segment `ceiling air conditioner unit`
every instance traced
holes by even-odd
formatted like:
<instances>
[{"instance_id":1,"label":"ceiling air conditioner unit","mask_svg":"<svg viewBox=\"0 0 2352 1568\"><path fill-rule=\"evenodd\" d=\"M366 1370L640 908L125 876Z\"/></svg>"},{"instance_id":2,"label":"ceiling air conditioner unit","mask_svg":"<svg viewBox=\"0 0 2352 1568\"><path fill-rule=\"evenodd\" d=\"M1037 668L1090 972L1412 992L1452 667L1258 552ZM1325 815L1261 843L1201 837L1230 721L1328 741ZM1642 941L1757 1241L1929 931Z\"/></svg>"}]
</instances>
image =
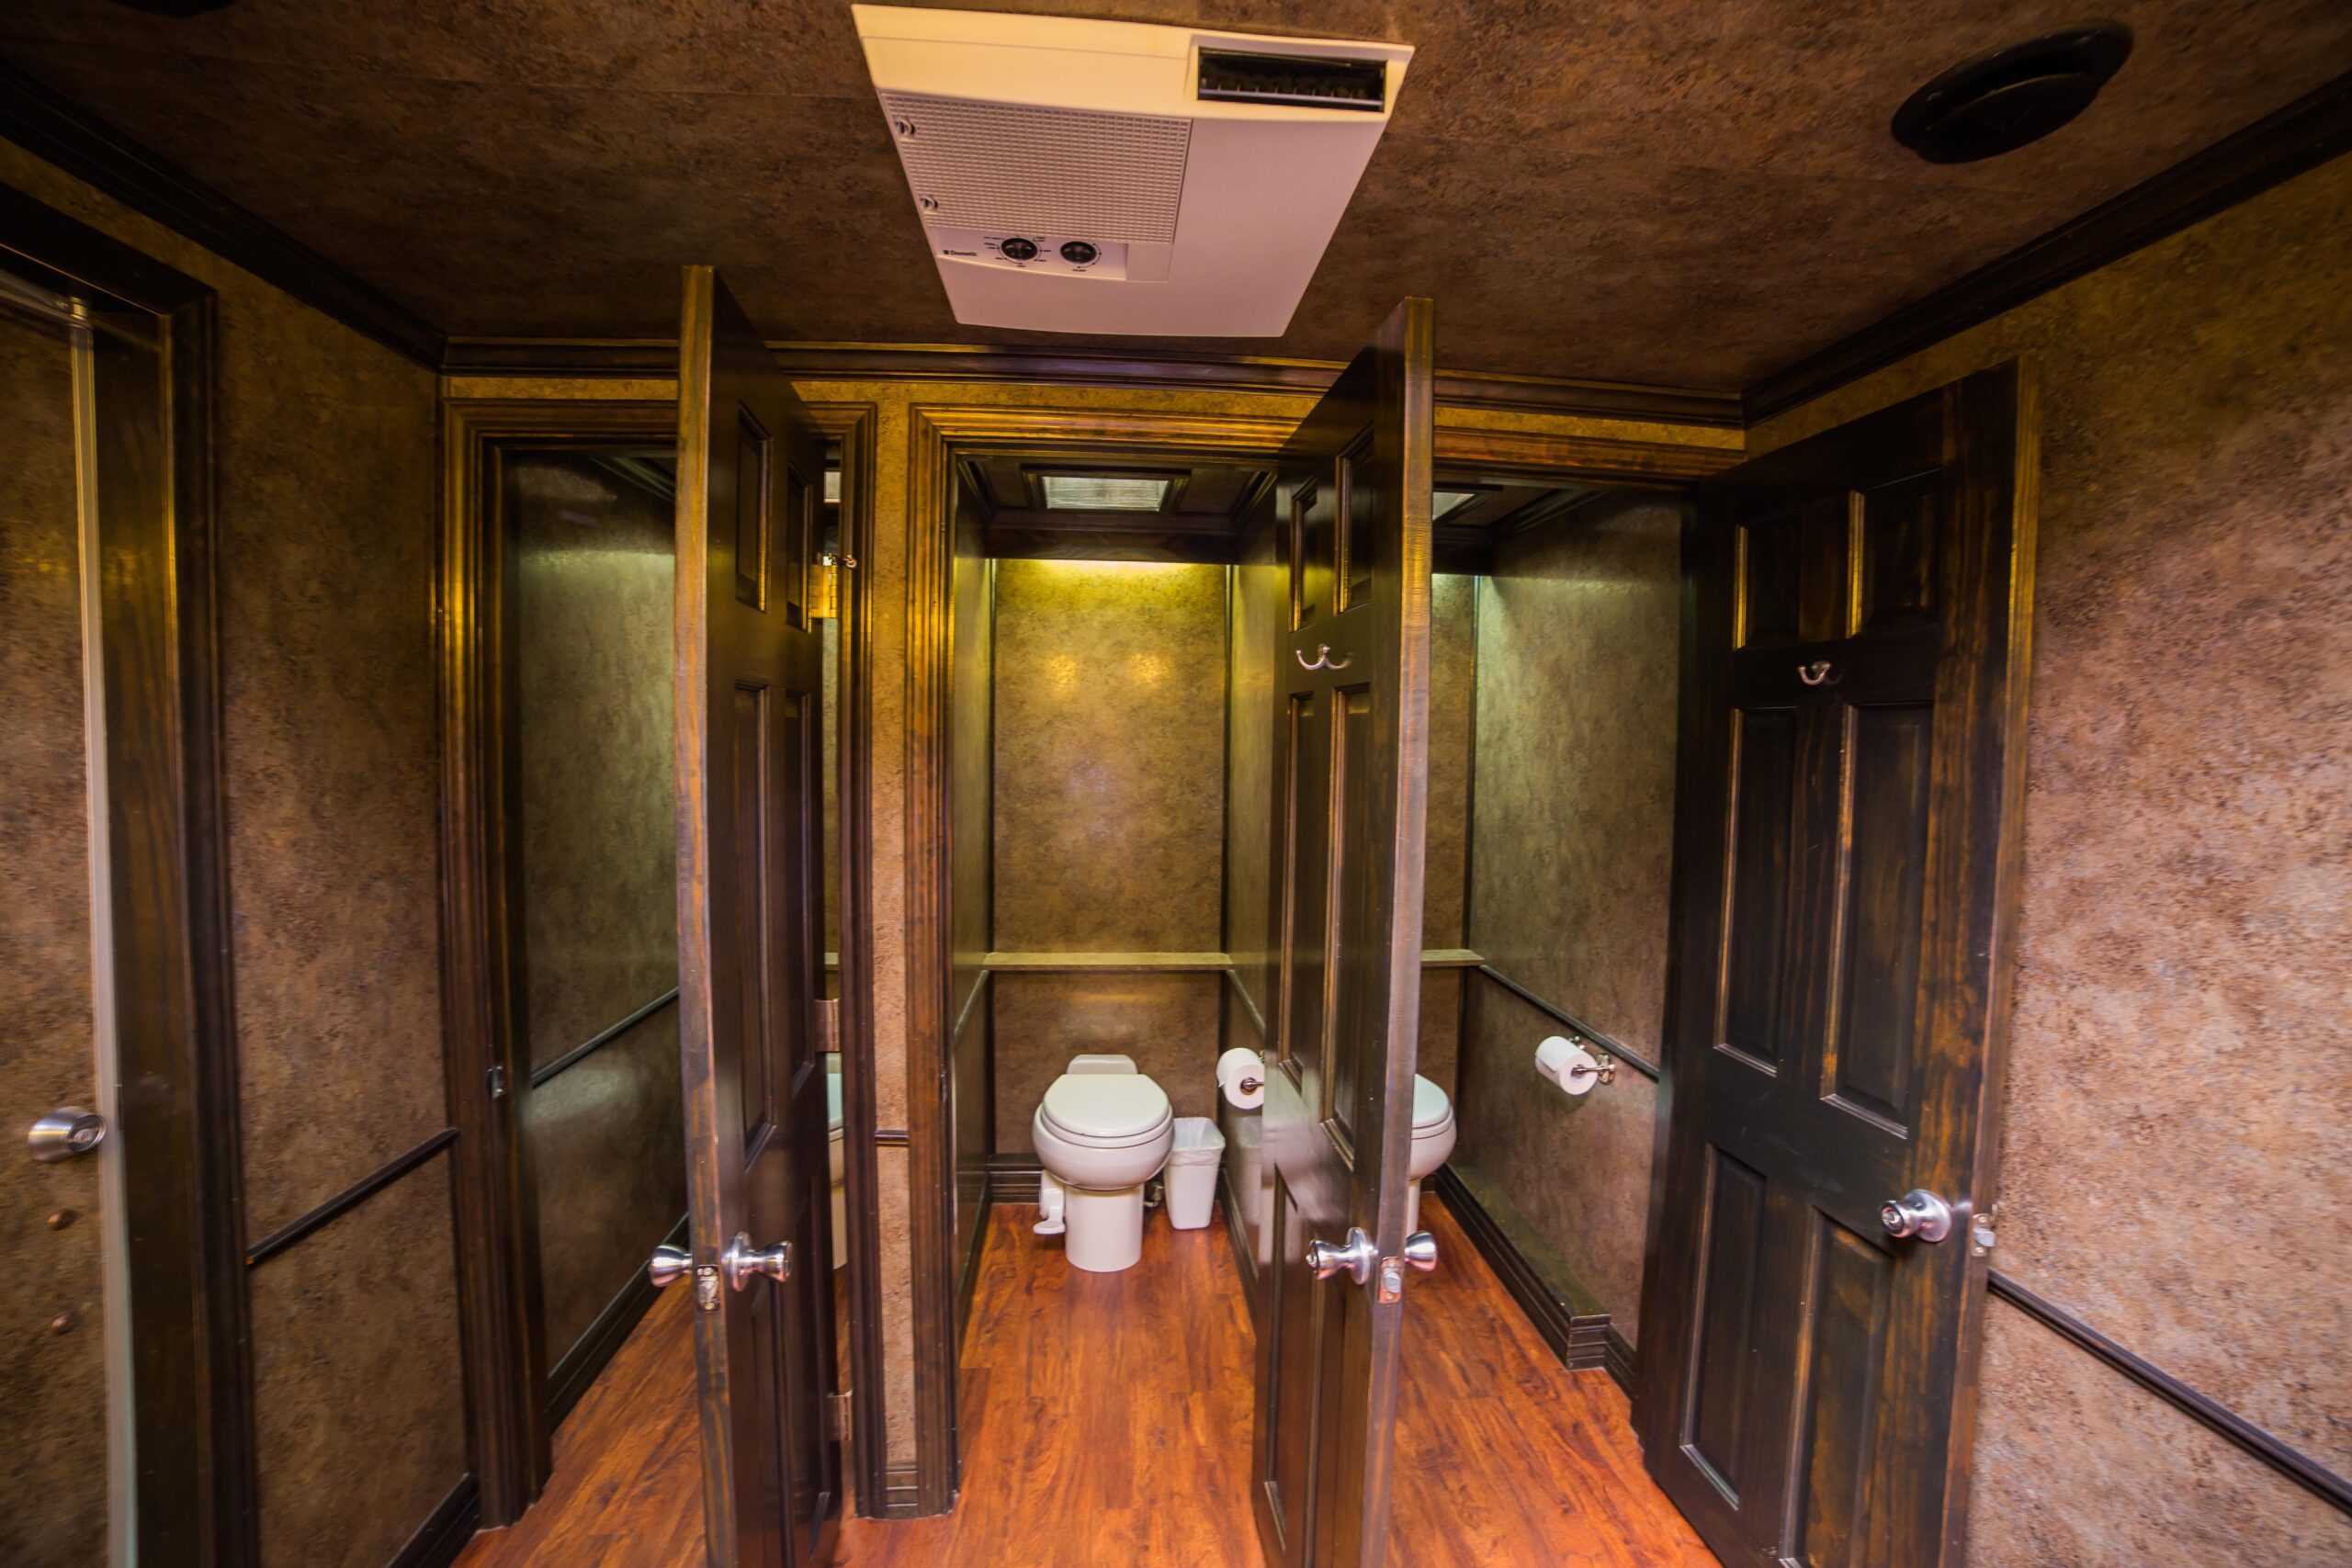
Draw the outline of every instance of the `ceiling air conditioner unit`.
<instances>
[{"instance_id":1,"label":"ceiling air conditioner unit","mask_svg":"<svg viewBox=\"0 0 2352 1568\"><path fill-rule=\"evenodd\" d=\"M967 325L1097 334L1276 336L1283 333L1393 109L1413 50L1407 46L1222 33L1179 27L859 5L853 7L871 74L956 319Z\"/></svg>"}]
</instances>

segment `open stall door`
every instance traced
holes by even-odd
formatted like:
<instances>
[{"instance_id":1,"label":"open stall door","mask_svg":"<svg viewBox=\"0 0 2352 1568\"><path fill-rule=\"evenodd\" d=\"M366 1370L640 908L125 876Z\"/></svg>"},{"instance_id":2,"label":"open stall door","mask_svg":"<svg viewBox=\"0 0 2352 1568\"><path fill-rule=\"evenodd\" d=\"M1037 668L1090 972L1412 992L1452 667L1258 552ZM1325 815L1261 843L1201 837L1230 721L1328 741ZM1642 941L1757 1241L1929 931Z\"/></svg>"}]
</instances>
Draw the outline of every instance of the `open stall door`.
<instances>
[{"instance_id":1,"label":"open stall door","mask_svg":"<svg viewBox=\"0 0 2352 1568\"><path fill-rule=\"evenodd\" d=\"M1990 1235L2028 663L2036 458L2031 398L2013 367L1987 371L1733 468L1711 483L1688 549L1696 660L1686 679L1678 853L1679 971L1666 1194L1641 1341L1651 1368L1643 1428L1648 1469L1725 1562L1931 1567L1959 1561Z\"/></svg>"},{"instance_id":2,"label":"open stall door","mask_svg":"<svg viewBox=\"0 0 2352 1568\"><path fill-rule=\"evenodd\" d=\"M1385 1558L1389 1472L1407 1253L1433 1258L1426 1236L1407 1242L1405 1218L1419 993L1430 660L1433 312L1428 300L1407 299L1325 394L1281 454L1275 525L1290 575L1290 612L1274 655L1273 931L1275 988L1262 1120L1272 1258L1258 1363L1252 1502L1269 1564L1377 1565Z\"/></svg>"},{"instance_id":3,"label":"open stall door","mask_svg":"<svg viewBox=\"0 0 2352 1568\"><path fill-rule=\"evenodd\" d=\"M824 443L752 324L709 267L684 271L679 385L676 590L676 753L681 1021L691 1222L689 1254L655 1259L656 1278L690 1278L694 1294L708 1560L721 1568L814 1563L827 1552L840 1516L840 1443L826 1433L824 1397L834 1379L824 1069L819 1047L820 650L808 596L824 470Z\"/></svg>"}]
</instances>

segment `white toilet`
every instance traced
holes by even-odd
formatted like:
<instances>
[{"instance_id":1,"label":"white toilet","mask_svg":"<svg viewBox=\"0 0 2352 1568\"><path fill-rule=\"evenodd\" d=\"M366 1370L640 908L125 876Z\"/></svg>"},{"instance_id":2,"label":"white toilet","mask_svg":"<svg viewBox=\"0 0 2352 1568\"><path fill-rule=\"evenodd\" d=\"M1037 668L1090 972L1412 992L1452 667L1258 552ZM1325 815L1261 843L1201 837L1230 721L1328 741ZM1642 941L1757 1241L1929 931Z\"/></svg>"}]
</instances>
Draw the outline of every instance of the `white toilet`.
<instances>
[{"instance_id":1,"label":"white toilet","mask_svg":"<svg viewBox=\"0 0 2352 1568\"><path fill-rule=\"evenodd\" d=\"M1140 1258L1145 1183L1163 1168L1173 1143L1174 1121L1166 1093L1125 1055L1080 1055L1047 1089L1033 1119L1033 1139L1042 1168L1038 1235L1067 1234L1066 1253L1070 1265L1090 1272L1117 1272L1132 1266Z\"/></svg>"},{"instance_id":2,"label":"white toilet","mask_svg":"<svg viewBox=\"0 0 2352 1568\"><path fill-rule=\"evenodd\" d=\"M1449 1158L1456 1141L1456 1122L1450 1099L1442 1087L1417 1074L1414 1080L1413 1122L1408 1168L1409 1179L1407 1232L1419 1230L1419 1204L1423 1179L1436 1171Z\"/></svg>"}]
</instances>

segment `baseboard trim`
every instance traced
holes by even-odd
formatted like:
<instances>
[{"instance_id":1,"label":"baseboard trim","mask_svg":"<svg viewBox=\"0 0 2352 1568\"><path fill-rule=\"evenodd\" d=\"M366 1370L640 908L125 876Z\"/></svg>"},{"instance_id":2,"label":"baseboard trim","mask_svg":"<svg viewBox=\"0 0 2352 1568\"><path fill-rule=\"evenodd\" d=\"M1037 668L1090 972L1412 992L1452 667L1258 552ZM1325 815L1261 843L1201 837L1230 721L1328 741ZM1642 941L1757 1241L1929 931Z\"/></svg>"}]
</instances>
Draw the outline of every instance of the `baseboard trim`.
<instances>
[{"instance_id":1,"label":"baseboard trim","mask_svg":"<svg viewBox=\"0 0 2352 1568\"><path fill-rule=\"evenodd\" d=\"M1260 1321L1261 1313L1261 1281L1246 1221L1233 1185L1230 1159L1221 1162L1218 1176L1218 1196L1237 1269L1242 1280L1254 1327Z\"/></svg>"},{"instance_id":2,"label":"baseboard trim","mask_svg":"<svg viewBox=\"0 0 2352 1568\"><path fill-rule=\"evenodd\" d=\"M650 1308L657 1294L646 1269L635 1269L628 1283L607 1303L587 1330L549 1371L545 1397L549 1431L560 1425L604 1371ZM665 1238L665 1245L683 1245L689 1220L684 1215Z\"/></svg>"},{"instance_id":3,"label":"baseboard trim","mask_svg":"<svg viewBox=\"0 0 2352 1568\"><path fill-rule=\"evenodd\" d=\"M956 1304L956 1340L959 1350L967 1336L977 1292L978 1279L990 1232L985 1212L995 1203L995 1177L992 1171L983 1172L982 1186L978 1205L981 1217L966 1249L959 1278Z\"/></svg>"},{"instance_id":4,"label":"baseboard trim","mask_svg":"<svg viewBox=\"0 0 2352 1568\"><path fill-rule=\"evenodd\" d=\"M1540 1269L1450 1164L1425 1179L1425 1187L1442 1201L1564 1367L1574 1370L1609 1367L1611 1315L1571 1281L1556 1281ZM1625 1374L1617 1381L1629 1387L1632 1372L1630 1348L1624 1355Z\"/></svg>"},{"instance_id":5,"label":"baseboard trim","mask_svg":"<svg viewBox=\"0 0 2352 1568\"><path fill-rule=\"evenodd\" d=\"M1603 1368L1624 1393L1639 1407L1636 1387L1636 1359L1634 1348L1612 1320L1604 1332Z\"/></svg>"},{"instance_id":6,"label":"baseboard trim","mask_svg":"<svg viewBox=\"0 0 2352 1568\"><path fill-rule=\"evenodd\" d=\"M917 1468L911 1464L892 1464L886 1469L881 1509L877 1517L889 1520L905 1520L926 1517L922 1510Z\"/></svg>"},{"instance_id":7,"label":"baseboard trim","mask_svg":"<svg viewBox=\"0 0 2352 1568\"><path fill-rule=\"evenodd\" d=\"M988 1158L988 1202L992 1205L1001 1203L1035 1203L1038 1200L1042 1167L1034 1153L1007 1152L989 1155Z\"/></svg>"},{"instance_id":8,"label":"baseboard trim","mask_svg":"<svg viewBox=\"0 0 2352 1568\"><path fill-rule=\"evenodd\" d=\"M391 1560L390 1568L446 1568L456 1561L477 1530L481 1519L478 1479L469 1472L459 1482Z\"/></svg>"}]
</instances>

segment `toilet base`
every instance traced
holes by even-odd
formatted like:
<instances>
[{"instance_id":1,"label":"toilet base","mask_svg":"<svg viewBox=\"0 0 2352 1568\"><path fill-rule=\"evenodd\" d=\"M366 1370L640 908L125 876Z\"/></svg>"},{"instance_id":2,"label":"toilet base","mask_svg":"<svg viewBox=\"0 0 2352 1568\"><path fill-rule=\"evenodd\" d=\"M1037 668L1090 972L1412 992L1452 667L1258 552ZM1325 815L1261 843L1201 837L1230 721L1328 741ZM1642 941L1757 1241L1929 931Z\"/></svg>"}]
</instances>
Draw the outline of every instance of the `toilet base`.
<instances>
[{"instance_id":1,"label":"toilet base","mask_svg":"<svg viewBox=\"0 0 2352 1568\"><path fill-rule=\"evenodd\" d=\"M1139 1185L1116 1190L1092 1190L1065 1186L1066 1258L1071 1266L1088 1272L1105 1273L1123 1271L1139 1261L1144 1212L1144 1189Z\"/></svg>"}]
</instances>

